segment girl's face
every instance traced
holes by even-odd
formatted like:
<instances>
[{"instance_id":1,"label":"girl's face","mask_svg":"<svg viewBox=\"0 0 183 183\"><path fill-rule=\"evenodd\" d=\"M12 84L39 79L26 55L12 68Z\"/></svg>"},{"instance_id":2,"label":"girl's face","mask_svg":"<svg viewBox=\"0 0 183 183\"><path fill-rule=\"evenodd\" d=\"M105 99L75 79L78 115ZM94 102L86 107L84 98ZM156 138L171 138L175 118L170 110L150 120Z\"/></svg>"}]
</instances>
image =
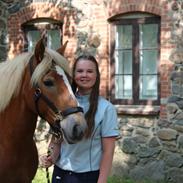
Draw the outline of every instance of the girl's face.
<instances>
[{"instance_id":1,"label":"girl's face","mask_svg":"<svg viewBox=\"0 0 183 183\"><path fill-rule=\"evenodd\" d=\"M91 92L92 88L94 85L96 81L97 74L96 69L96 65L92 61L83 59L79 59L76 65L76 67L74 73L74 79L77 85L79 93L82 94L89 94Z\"/></svg>"}]
</instances>

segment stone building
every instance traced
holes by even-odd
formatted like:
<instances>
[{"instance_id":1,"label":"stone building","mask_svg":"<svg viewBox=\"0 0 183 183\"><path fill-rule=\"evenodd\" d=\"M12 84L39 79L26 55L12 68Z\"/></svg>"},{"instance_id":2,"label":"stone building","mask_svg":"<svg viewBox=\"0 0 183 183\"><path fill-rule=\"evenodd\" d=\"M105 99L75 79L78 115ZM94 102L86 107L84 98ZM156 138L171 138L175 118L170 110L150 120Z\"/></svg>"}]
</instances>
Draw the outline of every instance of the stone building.
<instances>
[{"instance_id":1,"label":"stone building","mask_svg":"<svg viewBox=\"0 0 183 183\"><path fill-rule=\"evenodd\" d=\"M183 14L183 4L182 0L28 0L0 0L0 60L5 61L24 51L33 51L35 43L39 38L43 30L47 29L48 37L48 46L55 49L62 43L69 41L65 55L71 64L76 57L83 53L89 53L95 55L99 63L101 75L101 86L100 90L101 94L107 98L115 105L118 112L121 135L121 138L117 141L117 145L112 173L117 175L130 177L136 180L150 179L156 182L160 181L182 183L183 179L183 99L183 83L182 79L183 73L183 42L182 38L183 32L183 24L182 20Z\"/></svg>"}]
</instances>

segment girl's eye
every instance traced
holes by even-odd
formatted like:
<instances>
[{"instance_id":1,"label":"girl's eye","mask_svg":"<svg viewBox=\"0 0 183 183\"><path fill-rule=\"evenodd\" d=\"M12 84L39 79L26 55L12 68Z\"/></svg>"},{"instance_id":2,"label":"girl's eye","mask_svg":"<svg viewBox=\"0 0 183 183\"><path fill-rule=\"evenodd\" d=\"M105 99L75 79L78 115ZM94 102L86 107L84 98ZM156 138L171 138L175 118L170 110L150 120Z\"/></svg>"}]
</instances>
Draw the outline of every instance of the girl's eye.
<instances>
[{"instance_id":1,"label":"girl's eye","mask_svg":"<svg viewBox=\"0 0 183 183\"><path fill-rule=\"evenodd\" d=\"M47 80L43 82L45 86L50 87L54 86L54 84L52 80Z\"/></svg>"},{"instance_id":2,"label":"girl's eye","mask_svg":"<svg viewBox=\"0 0 183 183\"><path fill-rule=\"evenodd\" d=\"M86 71L80 70L75 71L79 73L85 72ZM86 72L91 73L95 72L92 70L87 70Z\"/></svg>"},{"instance_id":3,"label":"girl's eye","mask_svg":"<svg viewBox=\"0 0 183 183\"><path fill-rule=\"evenodd\" d=\"M93 73L93 70L88 70L88 73Z\"/></svg>"},{"instance_id":4,"label":"girl's eye","mask_svg":"<svg viewBox=\"0 0 183 183\"><path fill-rule=\"evenodd\" d=\"M81 70L77 70L76 72L80 73L84 71Z\"/></svg>"}]
</instances>

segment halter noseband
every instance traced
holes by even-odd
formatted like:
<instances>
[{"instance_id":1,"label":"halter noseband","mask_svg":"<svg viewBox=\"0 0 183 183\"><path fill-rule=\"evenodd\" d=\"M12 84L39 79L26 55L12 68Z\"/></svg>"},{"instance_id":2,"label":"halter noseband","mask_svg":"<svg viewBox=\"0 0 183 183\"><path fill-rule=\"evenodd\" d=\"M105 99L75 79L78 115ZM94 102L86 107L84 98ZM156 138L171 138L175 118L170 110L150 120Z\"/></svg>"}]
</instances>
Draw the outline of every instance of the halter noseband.
<instances>
[{"instance_id":1,"label":"halter noseband","mask_svg":"<svg viewBox=\"0 0 183 183\"><path fill-rule=\"evenodd\" d=\"M80 107L79 106L75 107L71 107L63 111L59 111L58 109L51 100L41 92L41 90L37 84L35 87L34 85L35 90L34 94L34 98L36 110L38 114L41 118L45 120L44 116L40 113L39 107L38 105L39 99L42 99L56 115L57 116L59 116L59 118L55 120L55 124L53 125L50 124L51 128L52 128L52 132L56 137L60 138L62 134L60 127L60 121L61 121L66 117L71 114L79 112L83 112L83 109ZM30 59L29 64L30 74L32 77L33 69L33 60L34 56L33 55Z\"/></svg>"},{"instance_id":2,"label":"halter noseband","mask_svg":"<svg viewBox=\"0 0 183 183\"><path fill-rule=\"evenodd\" d=\"M38 111L39 116L43 118L44 120L44 118L41 114L39 110L38 103L39 99L42 98L45 103L52 109L52 112L53 110L55 114L60 115L61 115L62 118L60 119L62 119L71 114L79 112L83 112L83 109L82 108L78 106L76 107L72 107L67 109L63 111L59 111L51 100L47 99L49 98L43 94L42 95L41 89L37 86L35 90L34 97L35 104L36 108L37 113Z\"/></svg>"}]
</instances>

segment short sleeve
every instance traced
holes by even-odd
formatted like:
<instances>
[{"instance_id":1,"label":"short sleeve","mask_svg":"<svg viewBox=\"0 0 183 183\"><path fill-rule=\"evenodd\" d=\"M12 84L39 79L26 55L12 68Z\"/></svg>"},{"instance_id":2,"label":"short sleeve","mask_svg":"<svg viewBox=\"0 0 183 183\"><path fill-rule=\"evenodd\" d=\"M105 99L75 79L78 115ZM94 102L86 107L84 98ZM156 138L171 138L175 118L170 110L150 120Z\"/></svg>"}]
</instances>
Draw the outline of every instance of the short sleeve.
<instances>
[{"instance_id":1,"label":"short sleeve","mask_svg":"<svg viewBox=\"0 0 183 183\"><path fill-rule=\"evenodd\" d=\"M111 104L109 105L108 105L104 113L104 117L101 126L102 124L101 133L102 137L106 137L119 136L119 132L118 123L117 113L115 107Z\"/></svg>"}]
</instances>

